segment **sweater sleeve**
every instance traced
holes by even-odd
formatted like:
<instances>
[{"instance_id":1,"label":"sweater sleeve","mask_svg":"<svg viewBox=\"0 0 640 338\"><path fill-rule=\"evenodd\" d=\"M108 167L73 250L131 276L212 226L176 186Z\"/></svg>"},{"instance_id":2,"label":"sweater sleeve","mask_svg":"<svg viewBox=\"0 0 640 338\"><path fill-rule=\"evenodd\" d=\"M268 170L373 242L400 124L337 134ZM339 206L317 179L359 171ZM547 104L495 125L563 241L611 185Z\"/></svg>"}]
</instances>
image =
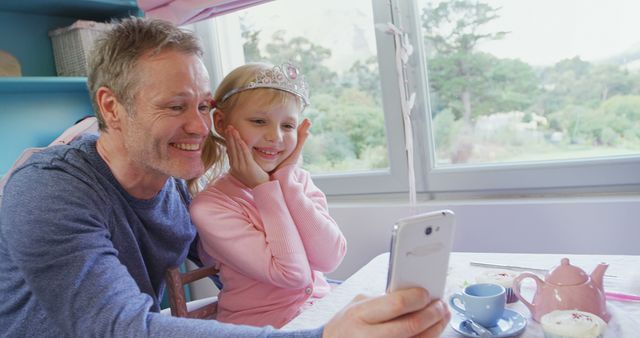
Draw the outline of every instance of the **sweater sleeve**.
<instances>
[{"instance_id":1,"label":"sweater sleeve","mask_svg":"<svg viewBox=\"0 0 640 338\"><path fill-rule=\"evenodd\" d=\"M301 237L312 269L324 272L330 272L336 269L346 254L346 241L337 224L329 214L326 198L323 192L314 185L308 172L298 168L294 165L284 167L272 174L273 179L277 180L281 187L288 209Z\"/></svg>"},{"instance_id":2,"label":"sweater sleeve","mask_svg":"<svg viewBox=\"0 0 640 338\"><path fill-rule=\"evenodd\" d=\"M258 337L279 336L320 337L322 329L290 333L278 332L269 327L262 328L224 324L212 321L178 318L148 311L153 303L150 297L139 290L135 281L118 259L118 253L111 243L104 222L109 213L109 208L90 185L68 173L54 169L38 170L26 168L15 174L9 182L0 214L0 236L13 262L18 268L28 288L30 297L36 297L38 304L44 308L48 323L53 323L64 336L75 337L195 337L228 336ZM35 318L25 318L25 325L34 325Z\"/></svg>"},{"instance_id":3,"label":"sweater sleeve","mask_svg":"<svg viewBox=\"0 0 640 338\"><path fill-rule=\"evenodd\" d=\"M252 279L284 288L303 288L311 282L311 271L302 242L284 201L278 182L267 182L252 189L254 206L246 199L231 196L233 192L223 191L210 187L195 197L190 210L192 219L198 230L204 250L217 261Z\"/></svg>"}]
</instances>

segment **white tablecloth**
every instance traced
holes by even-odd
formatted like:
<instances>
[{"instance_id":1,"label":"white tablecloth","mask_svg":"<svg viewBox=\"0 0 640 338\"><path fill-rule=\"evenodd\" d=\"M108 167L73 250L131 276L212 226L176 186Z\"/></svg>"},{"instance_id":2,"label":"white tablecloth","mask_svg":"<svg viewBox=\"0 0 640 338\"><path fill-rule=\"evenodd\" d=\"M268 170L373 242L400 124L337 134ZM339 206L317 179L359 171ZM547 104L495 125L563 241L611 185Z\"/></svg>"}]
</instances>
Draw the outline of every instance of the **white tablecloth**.
<instances>
[{"instance_id":1,"label":"white tablecloth","mask_svg":"<svg viewBox=\"0 0 640 338\"><path fill-rule=\"evenodd\" d=\"M561 258L566 257L570 259L572 265L582 268L589 274L598 263L605 262L610 265L605 274L613 277L605 277L605 290L640 294L640 281L637 272L640 268L640 256L598 255L563 255L541 254L462 253L456 252L451 255L445 295L447 299L452 293L460 291L465 283L475 283L475 276L487 268L471 266L470 261L487 263L513 265L535 268L548 269L559 264ZM376 257L323 299L317 300L314 304L285 326L284 329L295 329L314 328L323 325L337 312L349 303L357 294L376 295L383 294L386 286L388 259L388 252ZM608 300L607 305L612 317L605 332L605 338L633 338L640 337L640 302L623 302ZM533 320L527 308L520 301L506 306L526 316L528 323L526 330L520 337L533 338L543 338L544 336L539 324ZM531 300L534 288L525 284L522 289L525 298ZM441 337L462 337L449 326Z\"/></svg>"}]
</instances>

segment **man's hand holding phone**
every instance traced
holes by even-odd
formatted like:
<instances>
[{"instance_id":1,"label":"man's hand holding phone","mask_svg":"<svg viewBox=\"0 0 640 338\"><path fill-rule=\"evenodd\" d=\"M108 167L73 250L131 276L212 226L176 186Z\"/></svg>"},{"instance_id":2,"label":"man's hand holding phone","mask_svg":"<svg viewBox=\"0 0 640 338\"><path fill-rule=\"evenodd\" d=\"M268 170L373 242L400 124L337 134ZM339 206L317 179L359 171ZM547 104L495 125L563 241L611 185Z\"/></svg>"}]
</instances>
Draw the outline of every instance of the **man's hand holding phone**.
<instances>
[{"instance_id":1,"label":"man's hand holding phone","mask_svg":"<svg viewBox=\"0 0 640 338\"><path fill-rule=\"evenodd\" d=\"M330 320L324 328L323 337L327 338L340 337L356 338L383 337L413 337L432 338L439 337L450 320L451 315L445 304L439 300L433 300L427 291L421 288L410 288L391 292L377 297L357 296L349 305Z\"/></svg>"}]
</instances>

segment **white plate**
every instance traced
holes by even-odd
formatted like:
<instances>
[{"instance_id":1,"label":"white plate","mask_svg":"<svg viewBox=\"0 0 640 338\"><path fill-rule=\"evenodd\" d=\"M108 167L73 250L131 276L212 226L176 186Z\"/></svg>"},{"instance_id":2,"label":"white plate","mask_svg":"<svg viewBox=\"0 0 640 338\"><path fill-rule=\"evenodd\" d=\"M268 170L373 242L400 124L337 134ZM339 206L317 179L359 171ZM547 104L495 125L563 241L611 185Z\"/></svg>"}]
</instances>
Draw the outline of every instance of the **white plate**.
<instances>
[{"instance_id":1,"label":"white plate","mask_svg":"<svg viewBox=\"0 0 640 338\"><path fill-rule=\"evenodd\" d=\"M490 330L494 338L500 338L517 336L523 332L527 325L527 320L520 313L506 308L501 318L498 322L496 326L486 329ZM464 315L452 310L452 317L450 324L455 331L467 337L480 337L471 328L467 326L465 322L466 318Z\"/></svg>"}]
</instances>

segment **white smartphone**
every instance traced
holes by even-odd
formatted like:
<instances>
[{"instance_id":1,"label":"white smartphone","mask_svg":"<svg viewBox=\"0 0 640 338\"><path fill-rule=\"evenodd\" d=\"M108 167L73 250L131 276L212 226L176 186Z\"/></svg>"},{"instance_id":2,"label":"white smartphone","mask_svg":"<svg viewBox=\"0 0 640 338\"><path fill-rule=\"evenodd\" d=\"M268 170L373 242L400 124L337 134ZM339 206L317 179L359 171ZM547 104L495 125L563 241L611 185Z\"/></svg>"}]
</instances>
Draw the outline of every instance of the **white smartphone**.
<instances>
[{"instance_id":1,"label":"white smartphone","mask_svg":"<svg viewBox=\"0 0 640 338\"><path fill-rule=\"evenodd\" d=\"M412 287L422 287L428 290L432 298L437 299L442 298L445 288L449 258L452 246L455 225L453 212L449 210L441 210L433 212L425 213L401 219L395 223L392 234L387 284L387 292Z\"/></svg>"}]
</instances>

